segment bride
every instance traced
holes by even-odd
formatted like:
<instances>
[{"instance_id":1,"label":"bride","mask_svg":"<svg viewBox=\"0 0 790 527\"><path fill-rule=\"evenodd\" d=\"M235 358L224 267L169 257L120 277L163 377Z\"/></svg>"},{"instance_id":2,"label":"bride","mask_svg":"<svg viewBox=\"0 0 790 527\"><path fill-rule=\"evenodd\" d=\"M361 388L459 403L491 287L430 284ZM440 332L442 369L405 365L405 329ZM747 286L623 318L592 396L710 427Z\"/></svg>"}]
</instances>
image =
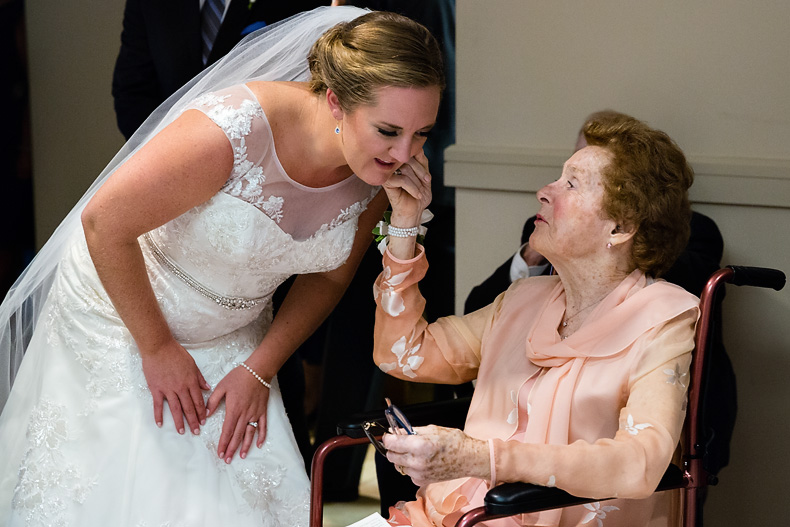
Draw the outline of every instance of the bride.
<instances>
[{"instance_id":1,"label":"bride","mask_svg":"<svg viewBox=\"0 0 790 527\"><path fill-rule=\"evenodd\" d=\"M0 306L0 405L8 395L0 421L0 522L4 525L114 526L307 525L308 483L283 407L276 376L279 367L333 308L352 276L386 204L382 183L412 192L430 178L422 146L434 122L444 82L439 47L424 27L402 16L334 6L304 13L247 38L230 55L185 86L147 120L61 225ZM294 273L300 275L273 321L270 297L277 286ZM414 225L399 225L407 235Z\"/></svg>"}]
</instances>

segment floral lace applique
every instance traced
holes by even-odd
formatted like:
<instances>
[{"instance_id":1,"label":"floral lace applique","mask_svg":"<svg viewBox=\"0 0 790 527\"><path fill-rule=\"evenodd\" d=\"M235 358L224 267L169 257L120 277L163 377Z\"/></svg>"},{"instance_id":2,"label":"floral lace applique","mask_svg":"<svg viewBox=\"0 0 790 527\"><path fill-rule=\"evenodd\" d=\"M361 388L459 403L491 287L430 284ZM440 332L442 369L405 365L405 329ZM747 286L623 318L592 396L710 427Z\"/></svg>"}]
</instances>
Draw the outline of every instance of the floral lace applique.
<instances>
[{"instance_id":1,"label":"floral lace applique","mask_svg":"<svg viewBox=\"0 0 790 527\"><path fill-rule=\"evenodd\" d=\"M630 413L627 418L627 422L624 428L628 433L632 435L636 435L642 430L652 427L652 425L648 423L634 424L634 418Z\"/></svg>"},{"instance_id":2,"label":"floral lace applique","mask_svg":"<svg viewBox=\"0 0 790 527\"><path fill-rule=\"evenodd\" d=\"M231 465L228 465L216 455L221 430L225 417L224 402L218 408L201 430L201 436L214 461L216 470L220 472L234 471L233 477L240 490L246 506L261 513L261 520L265 526L297 525L307 525L309 513L309 491L293 493L293 489L287 490L280 487L287 475L287 468L278 462L276 457L266 443L260 452L264 461L253 462L249 457L245 460L235 457Z\"/></svg>"},{"instance_id":3,"label":"floral lace applique","mask_svg":"<svg viewBox=\"0 0 790 527\"><path fill-rule=\"evenodd\" d=\"M261 187L265 180L262 167L257 165L248 159L246 141L245 137L239 138L239 144L234 147L234 164L231 178L226 183L224 187L228 192L251 201L258 199L262 191Z\"/></svg>"},{"instance_id":4,"label":"floral lace applique","mask_svg":"<svg viewBox=\"0 0 790 527\"><path fill-rule=\"evenodd\" d=\"M663 373L667 375L668 377L666 381L669 384L675 385L679 385L682 389L686 389L687 385L685 384L684 380L687 376L687 372L680 372L680 366L677 362L674 369L668 368L663 370Z\"/></svg>"},{"instance_id":5,"label":"floral lace applique","mask_svg":"<svg viewBox=\"0 0 790 527\"><path fill-rule=\"evenodd\" d=\"M283 215L283 208L284 200L280 197L271 196L264 202L260 203L260 208L271 218L277 223L281 222Z\"/></svg>"},{"instance_id":6,"label":"floral lace applique","mask_svg":"<svg viewBox=\"0 0 790 527\"><path fill-rule=\"evenodd\" d=\"M214 106L222 103L231 96L229 95L219 95L215 93L207 93L195 99L193 104L197 106Z\"/></svg>"},{"instance_id":7,"label":"floral lace applique","mask_svg":"<svg viewBox=\"0 0 790 527\"><path fill-rule=\"evenodd\" d=\"M263 117L263 111L255 100L246 99L236 108L219 104L207 111L207 115L223 129L231 141L234 152L234 164L231 176L222 188L224 192L252 204L265 213L277 223L282 220L284 199L278 196L264 196L263 186L266 181L266 177L261 166L249 159L246 138L251 132L253 119Z\"/></svg>"},{"instance_id":8,"label":"floral lace applique","mask_svg":"<svg viewBox=\"0 0 790 527\"><path fill-rule=\"evenodd\" d=\"M413 378L417 377L416 371L424 361L424 357L415 354L421 349L421 343L411 346L416 332L413 330L411 338L407 341L406 336L402 337L394 343L391 349L392 353L396 356L397 362L379 364L379 368L386 373L398 367L402 369L403 374L408 377Z\"/></svg>"},{"instance_id":9,"label":"floral lace applique","mask_svg":"<svg viewBox=\"0 0 790 527\"><path fill-rule=\"evenodd\" d=\"M359 216L365 209L370 199L355 203L345 209L342 209L339 215L329 223L325 224L316 232L316 236L324 233L336 228L346 222Z\"/></svg>"},{"instance_id":10,"label":"floral lace applique","mask_svg":"<svg viewBox=\"0 0 790 527\"><path fill-rule=\"evenodd\" d=\"M43 398L31 413L27 433L29 447L25 454L19 470L19 479L14 492L12 507L21 513L28 527L47 526L67 527L72 524L63 516L70 502L83 504L96 484L95 477L88 477L61 453L61 445L71 439L65 416L65 408Z\"/></svg>"},{"instance_id":11,"label":"floral lace applique","mask_svg":"<svg viewBox=\"0 0 790 527\"><path fill-rule=\"evenodd\" d=\"M241 139L245 136L250 134L252 123L254 118L264 116L263 111L259 104L255 101L250 99L244 99L237 108L231 105L225 105L220 103L212 106L206 110L206 115L219 125L231 139Z\"/></svg>"},{"instance_id":12,"label":"floral lace applique","mask_svg":"<svg viewBox=\"0 0 790 527\"><path fill-rule=\"evenodd\" d=\"M405 305L401 294L394 288L402 283L412 271L411 269L393 276L390 266L385 266L382 272L382 278L380 287L377 281L374 285L374 299L381 297L380 305L385 312L392 317L396 317L405 310Z\"/></svg>"},{"instance_id":13,"label":"floral lace applique","mask_svg":"<svg viewBox=\"0 0 790 527\"><path fill-rule=\"evenodd\" d=\"M54 300L46 320L48 342L55 348L63 348L71 352L76 360L85 370L88 376L85 385L88 397L83 408L78 414L82 416L89 415L96 407L100 399L109 392L117 393L130 391L137 387L147 392L146 383L142 373L142 362L130 333L123 325L103 324L102 331L84 332L79 320L86 318L95 318L102 321L108 318L118 318L108 299L100 297L97 291L90 287L80 285L78 294L68 293L58 286L53 287ZM139 372L139 376L133 376L131 372Z\"/></svg>"},{"instance_id":14,"label":"floral lace applique","mask_svg":"<svg viewBox=\"0 0 790 527\"><path fill-rule=\"evenodd\" d=\"M590 522L594 519L596 520L597 527L603 527L603 520L606 519L608 511L609 512L621 510L615 506L601 506L600 502L595 502L593 503L584 504L584 507L590 511L586 514L582 520L582 524L586 524Z\"/></svg>"},{"instance_id":15,"label":"floral lace applique","mask_svg":"<svg viewBox=\"0 0 790 527\"><path fill-rule=\"evenodd\" d=\"M252 466L246 466L236 472L235 479L240 488L243 489L242 496L249 507L262 513L261 518L265 525L306 525L309 513L309 496L307 492L301 493L290 493L280 488L286 474L286 468L281 465L272 466L268 463L256 463ZM263 455L269 458L273 457L271 452L264 448Z\"/></svg>"}]
</instances>

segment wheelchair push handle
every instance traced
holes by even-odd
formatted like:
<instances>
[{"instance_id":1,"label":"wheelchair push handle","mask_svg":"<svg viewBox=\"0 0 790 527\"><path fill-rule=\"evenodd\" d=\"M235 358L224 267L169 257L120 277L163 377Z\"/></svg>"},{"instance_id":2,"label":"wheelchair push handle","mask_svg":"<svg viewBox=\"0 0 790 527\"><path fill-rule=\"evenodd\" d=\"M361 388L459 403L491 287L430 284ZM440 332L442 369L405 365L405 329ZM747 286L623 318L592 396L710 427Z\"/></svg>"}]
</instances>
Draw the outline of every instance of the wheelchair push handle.
<instances>
[{"instance_id":1,"label":"wheelchair push handle","mask_svg":"<svg viewBox=\"0 0 790 527\"><path fill-rule=\"evenodd\" d=\"M783 288L786 282L786 277L784 272L776 269L758 267L738 266L727 266L732 272L729 282L738 286L743 286L741 285L769 288L779 291Z\"/></svg>"}]
</instances>

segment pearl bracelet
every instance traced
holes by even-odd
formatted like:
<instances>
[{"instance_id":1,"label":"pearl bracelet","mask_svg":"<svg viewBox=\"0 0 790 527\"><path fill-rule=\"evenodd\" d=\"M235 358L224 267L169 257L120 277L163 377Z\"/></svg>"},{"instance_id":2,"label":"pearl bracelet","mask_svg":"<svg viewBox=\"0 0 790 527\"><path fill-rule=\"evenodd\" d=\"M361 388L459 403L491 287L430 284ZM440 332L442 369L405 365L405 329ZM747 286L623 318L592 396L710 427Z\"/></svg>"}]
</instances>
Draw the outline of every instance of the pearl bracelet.
<instances>
[{"instance_id":1,"label":"pearl bracelet","mask_svg":"<svg viewBox=\"0 0 790 527\"><path fill-rule=\"evenodd\" d=\"M387 233L389 236L405 238L417 236L419 232L419 228L417 226L409 228L401 228L389 225L387 227Z\"/></svg>"},{"instance_id":2,"label":"pearl bracelet","mask_svg":"<svg viewBox=\"0 0 790 527\"><path fill-rule=\"evenodd\" d=\"M239 365L243 367L248 371L264 386L269 389L271 389L271 384L262 378L252 369L244 362L240 362Z\"/></svg>"}]
</instances>

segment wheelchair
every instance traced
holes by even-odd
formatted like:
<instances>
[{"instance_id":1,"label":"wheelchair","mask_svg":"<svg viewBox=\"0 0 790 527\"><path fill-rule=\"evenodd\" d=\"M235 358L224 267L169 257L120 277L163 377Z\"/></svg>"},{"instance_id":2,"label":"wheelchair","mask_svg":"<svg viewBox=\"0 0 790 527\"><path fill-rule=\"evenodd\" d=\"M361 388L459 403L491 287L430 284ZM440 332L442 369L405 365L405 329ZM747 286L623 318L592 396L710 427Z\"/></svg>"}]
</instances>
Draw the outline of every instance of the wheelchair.
<instances>
[{"instance_id":1,"label":"wheelchair","mask_svg":"<svg viewBox=\"0 0 790 527\"><path fill-rule=\"evenodd\" d=\"M698 527L702 525L701 504L707 486L717 484L717 475L709 472L703 463L707 442L702 424L701 406L706 387L706 357L710 351L710 342L717 316L724 283L769 288L780 290L784 287L786 279L784 272L773 269L753 267L728 266L715 272L708 281L700 297L700 318L697 324L688 395L687 415L681 440L682 457L680 465L670 464L656 489L657 492L681 488L683 521L684 527ZM488 490L483 506L468 511L457 520L456 527L469 527L482 522L514 515L589 503L604 500L574 496L560 489L525 483L505 483ZM312 460L310 522L310 527L322 527L323 517L322 485L324 461L331 452L339 448L365 444L369 442L363 428L365 422L375 420L386 426L383 416L380 412L375 415L357 415L338 425L338 436L327 441L318 447ZM402 408L414 426L422 426L430 424L462 428L471 398L461 398L445 401L418 404Z\"/></svg>"}]
</instances>

